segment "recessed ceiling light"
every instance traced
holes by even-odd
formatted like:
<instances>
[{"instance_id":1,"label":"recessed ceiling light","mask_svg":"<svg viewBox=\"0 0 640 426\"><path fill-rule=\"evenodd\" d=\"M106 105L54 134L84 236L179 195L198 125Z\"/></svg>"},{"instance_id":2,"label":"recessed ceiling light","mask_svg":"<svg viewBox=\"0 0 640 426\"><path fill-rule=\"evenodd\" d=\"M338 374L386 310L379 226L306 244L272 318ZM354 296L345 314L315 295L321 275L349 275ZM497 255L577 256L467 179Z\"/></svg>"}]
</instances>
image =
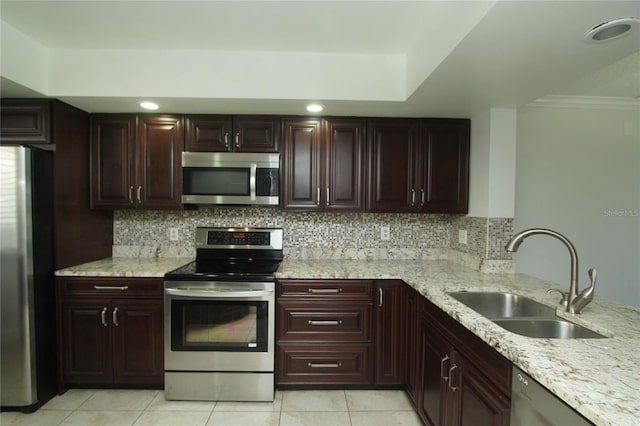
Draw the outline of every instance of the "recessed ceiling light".
<instances>
[{"instance_id":1,"label":"recessed ceiling light","mask_svg":"<svg viewBox=\"0 0 640 426\"><path fill-rule=\"evenodd\" d=\"M310 104L306 106L306 110L309 112L319 112L323 111L324 107L322 105L318 104Z\"/></svg>"},{"instance_id":2,"label":"recessed ceiling light","mask_svg":"<svg viewBox=\"0 0 640 426\"><path fill-rule=\"evenodd\" d=\"M630 33L630 32L638 27L640 19L633 17L627 17L612 20L602 23L594 27L585 34L584 39L587 43L599 43L614 40Z\"/></svg>"},{"instance_id":3,"label":"recessed ceiling light","mask_svg":"<svg viewBox=\"0 0 640 426\"><path fill-rule=\"evenodd\" d=\"M139 103L140 107L141 107L148 110L157 110L159 107L159 105L153 102L147 101L143 101Z\"/></svg>"}]
</instances>

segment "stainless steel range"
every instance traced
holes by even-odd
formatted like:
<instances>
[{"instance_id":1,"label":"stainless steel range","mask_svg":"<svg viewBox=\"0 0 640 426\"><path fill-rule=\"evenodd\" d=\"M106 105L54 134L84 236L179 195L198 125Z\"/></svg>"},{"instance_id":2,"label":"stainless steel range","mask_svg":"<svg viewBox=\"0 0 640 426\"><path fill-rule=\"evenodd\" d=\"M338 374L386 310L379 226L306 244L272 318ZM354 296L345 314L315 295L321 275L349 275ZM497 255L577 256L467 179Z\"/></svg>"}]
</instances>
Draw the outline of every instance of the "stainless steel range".
<instances>
[{"instance_id":1,"label":"stainless steel range","mask_svg":"<svg viewBox=\"0 0 640 426\"><path fill-rule=\"evenodd\" d=\"M165 275L165 397L170 400L269 401L274 400L275 273L282 259L282 244L283 230L279 228L196 228L196 260Z\"/></svg>"}]
</instances>

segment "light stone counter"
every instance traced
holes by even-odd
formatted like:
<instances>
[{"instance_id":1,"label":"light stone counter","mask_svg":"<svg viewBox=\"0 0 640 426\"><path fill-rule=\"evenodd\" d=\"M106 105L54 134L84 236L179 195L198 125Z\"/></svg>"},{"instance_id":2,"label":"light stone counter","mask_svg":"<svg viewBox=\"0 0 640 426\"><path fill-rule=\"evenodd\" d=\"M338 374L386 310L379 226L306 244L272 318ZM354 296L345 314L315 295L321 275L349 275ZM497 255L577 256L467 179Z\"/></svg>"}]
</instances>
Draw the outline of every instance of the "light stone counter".
<instances>
[{"instance_id":1,"label":"light stone counter","mask_svg":"<svg viewBox=\"0 0 640 426\"><path fill-rule=\"evenodd\" d=\"M527 296L553 307L558 296L545 294L548 288L568 289L568 283L562 286L519 274L486 274L443 260L285 260L275 274L279 278L318 279L402 279L443 310L590 420L597 425L640 425L640 310L596 296L580 315L569 316L558 310L559 315L611 337L606 339L535 339L517 335L509 332L447 295L447 291L468 290L488 290L507 291ZM121 258L117 257L96 261L57 271L58 276L161 277L166 273L191 261L191 258Z\"/></svg>"},{"instance_id":2,"label":"light stone counter","mask_svg":"<svg viewBox=\"0 0 640 426\"><path fill-rule=\"evenodd\" d=\"M82 276L105 277L164 277L165 273L175 269L192 261L192 258L168 258L146 257L135 258L113 257L69 267L56 271L55 276Z\"/></svg>"},{"instance_id":3,"label":"light stone counter","mask_svg":"<svg viewBox=\"0 0 640 426\"><path fill-rule=\"evenodd\" d=\"M323 279L402 279L495 349L538 381L596 425L640 425L640 310L596 296L580 315L568 315L558 310L559 315L610 337L606 339L541 339L524 337L509 332L447 295L447 291L468 290L500 290L524 295L554 307L558 296L545 294L548 288L561 288L568 291L568 285L562 286L519 274L484 274L448 261L430 260L285 260L276 274L278 278Z\"/></svg>"}]
</instances>

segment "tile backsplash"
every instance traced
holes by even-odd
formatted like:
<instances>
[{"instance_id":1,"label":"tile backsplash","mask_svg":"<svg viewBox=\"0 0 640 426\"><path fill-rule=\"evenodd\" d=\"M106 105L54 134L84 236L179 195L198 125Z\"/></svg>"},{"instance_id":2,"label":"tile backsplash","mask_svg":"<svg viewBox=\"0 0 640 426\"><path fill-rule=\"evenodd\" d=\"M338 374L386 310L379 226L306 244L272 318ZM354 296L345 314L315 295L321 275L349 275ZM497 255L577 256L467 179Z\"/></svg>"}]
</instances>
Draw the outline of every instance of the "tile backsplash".
<instances>
[{"instance_id":1,"label":"tile backsplash","mask_svg":"<svg viewBox=\"0 0 640 426\"><path fill-rule=\"evenodd\" d=\"M305 213L285 212L277 208L263 207L213 207L196 210L170 211L123 210L114 212L114 237L113 256L195 257L194 240L195 228L199 226L229 227L233 226L280 227L284 229L284 254L290 258L341 258L354 259L377 258L430 259L450 259L452 251L481 263L487 260L509 260L510 256L502 248L512 232L512 219L476 218L458 215L355 213ZM458 232L461 228L468 230L468 244L458 244ZM390 228L390 240L381 240L381 229L384 225ZM169 234L172 227L178 230L178 241L172 241Z\"/></svg>"}]
</instances>

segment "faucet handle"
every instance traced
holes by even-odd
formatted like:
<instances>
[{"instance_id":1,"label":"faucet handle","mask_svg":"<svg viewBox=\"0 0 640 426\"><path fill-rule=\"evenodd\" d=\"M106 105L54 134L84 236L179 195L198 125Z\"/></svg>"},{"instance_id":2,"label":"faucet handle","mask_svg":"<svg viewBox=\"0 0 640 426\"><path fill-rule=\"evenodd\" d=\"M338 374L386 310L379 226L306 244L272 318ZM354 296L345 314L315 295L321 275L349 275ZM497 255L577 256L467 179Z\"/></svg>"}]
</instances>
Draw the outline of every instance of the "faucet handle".
<instances>
[{"instance_id":1,"label":"faucet handle","mask_svg":"<svg viewBox=\"0 0 640 426\"><path fill-rule=\"evenodd\" d=\"M588 270L588 274L590 278L591 284L591 286L595 286L595 284L597 277L597 272L595 268L591 268Z\"/></svg>"},{"instance_id":2,"label":"faucet handle","mask_svg":"<svg viewBox=\"0 0 640 426\"><path fill-rule=\"evenodd\" d=\"M562 298L560 302L558 303L560 304L564 307L566 307L568 303L568 299L569 293L565 291L562 291L558 289L549 289L545 292L548 294L554 293L558 293Z\"/></svg>"}]
</instances>

